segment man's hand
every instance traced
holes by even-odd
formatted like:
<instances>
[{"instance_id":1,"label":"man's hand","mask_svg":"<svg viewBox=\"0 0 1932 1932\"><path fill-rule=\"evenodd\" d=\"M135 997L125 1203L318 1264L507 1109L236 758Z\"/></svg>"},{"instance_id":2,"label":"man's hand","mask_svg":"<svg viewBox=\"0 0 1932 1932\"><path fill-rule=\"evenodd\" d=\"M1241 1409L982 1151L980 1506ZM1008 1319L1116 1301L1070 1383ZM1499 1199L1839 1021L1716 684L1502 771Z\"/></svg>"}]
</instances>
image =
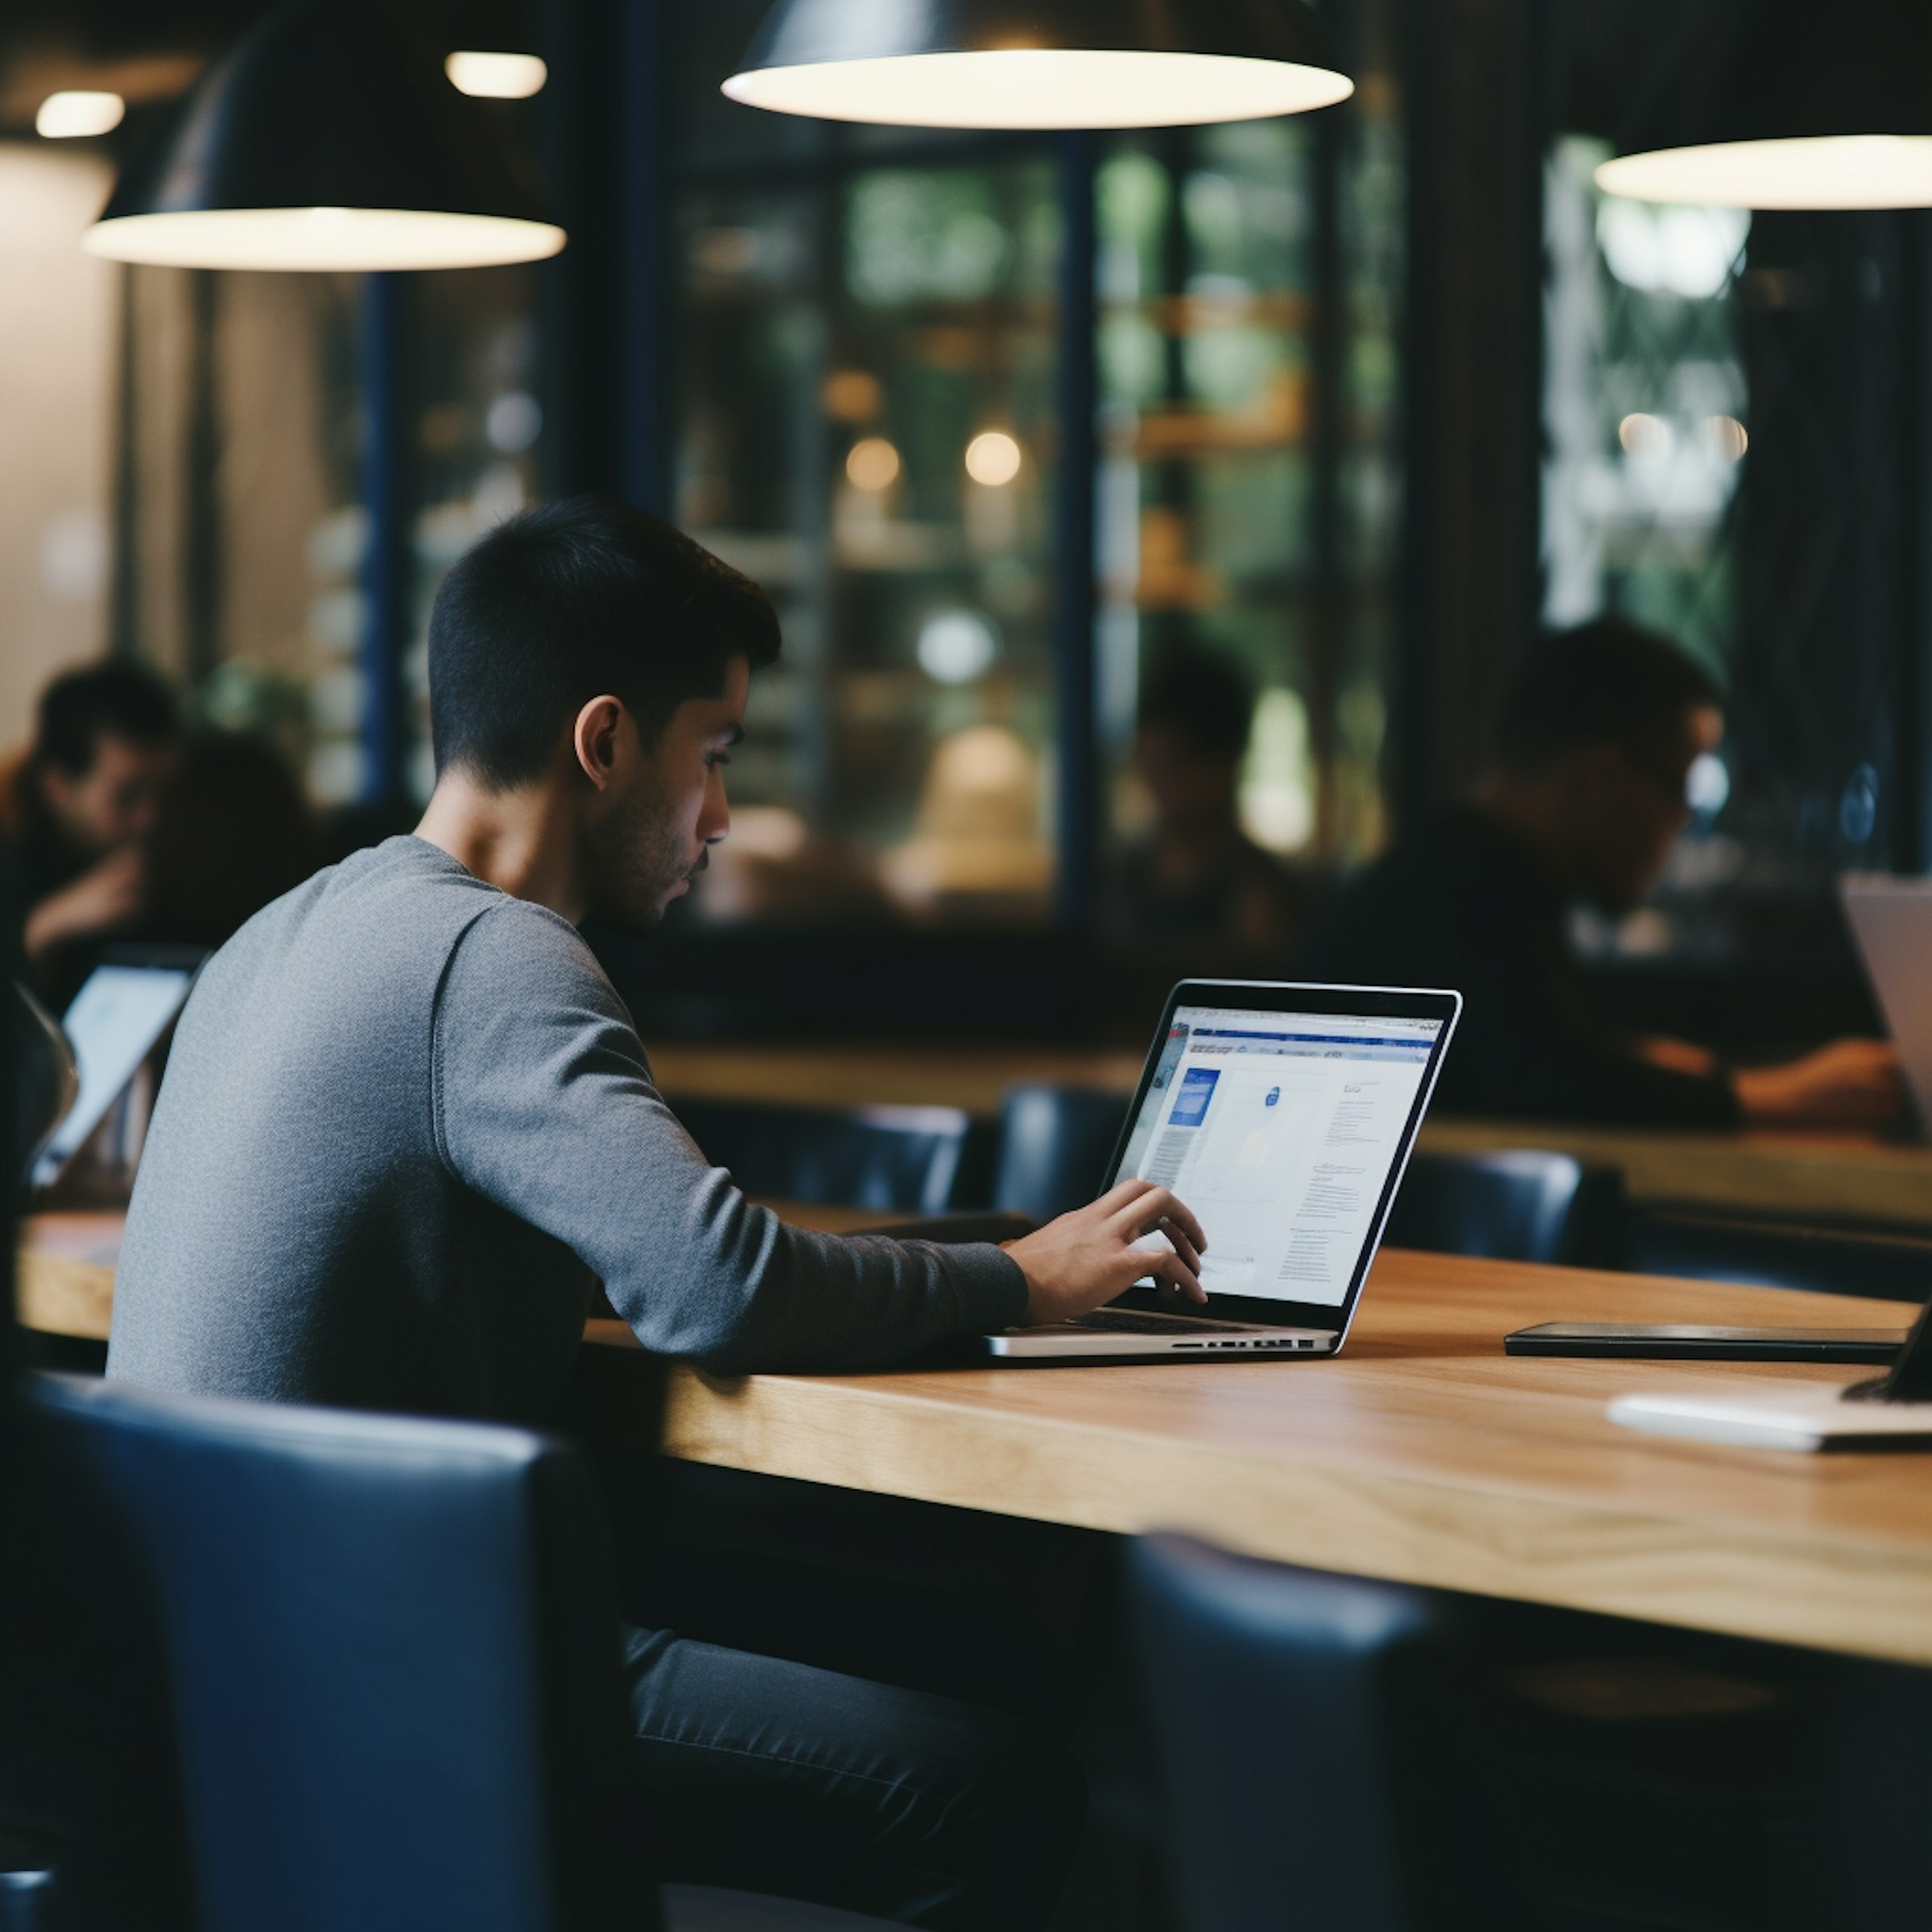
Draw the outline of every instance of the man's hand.
<instances>
[{"instance_id":1,"label":"man's hand","mask_svg":"<svg viewBox=\"0 0 1932 1932\"><path fill-rule=\"evenodd\" d=\"M42 900L29 914L23 932L23 948L29 960L39 966L53 947L67 940L114 931L129 923L139 911L145 886L142 854L138 846L130 845L114 851L63 888Z\"/></svg>"},{"instance_id":2,"label":"man's hand","mask_svg":"<svg viewBox=\"0 0 1932 1932\"><path fill-rule=\"evenodd\" d=\"M1208 1299L1197 1277L1206 1239L1196 1217L1168 1190L1141 1179L1125 1181L1093 1204L1060 1217L1028 1236L1001 1245L1025 1274L1030 1291L1024 1319L1030 1325L1062 1321L1102 1306L1146 1276L1169 1283L1199 1303ZM1149 1236L1165 1236L1143 1247L1136 1245Z\"/></svg>"},{"instance_id":3,"label":"man's hand","mask_svg":"<svg viewBox=\"0 0 1932 1932\"><path fill-rule=\"evenodd\" d=\"M1633 1042L1636 1056L1649 1065L1668 1071L1706 1079L1715 1077L1724 1071L1719 1057L1711 1049L1687 1042L1662 1037L1644 1037Z\"/></svg>"},{"instance_id":4,"label":"man's hand","mask_svg":"<svg viewBox=\"0 0 1932 1932\"><path fill-rule=\"evenodd\" d=\"M1888 1042L1846 1038L1784 1066L1737 1070L1732 1077L1740 1107L1748 1124L1871 1127L1890 1124L1903 1110L1905 1096L1896 1051Z\"/></svg>"}]
</instances>

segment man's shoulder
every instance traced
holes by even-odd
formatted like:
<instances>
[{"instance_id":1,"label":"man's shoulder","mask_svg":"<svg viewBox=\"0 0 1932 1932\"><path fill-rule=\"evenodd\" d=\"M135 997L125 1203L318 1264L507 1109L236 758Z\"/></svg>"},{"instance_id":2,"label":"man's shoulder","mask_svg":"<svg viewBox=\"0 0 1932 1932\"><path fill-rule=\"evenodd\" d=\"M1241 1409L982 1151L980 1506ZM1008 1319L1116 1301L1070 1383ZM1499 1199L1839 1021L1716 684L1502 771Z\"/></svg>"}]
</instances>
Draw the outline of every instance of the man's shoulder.
<instances>
[{"instance_id":1,"label":"man's shoulder","mask_svg":"<svg viewBox=\"0 0 1932 1932\"><path fill-rule=\"evenodd\" d=\"M300 971L305 965L341 981L345 991L365 975L372 982L383 979L385 963L437 971L465 929L503 895L419 840L394 838L378 846L364 848L316 873L254 914L218 952L203 970L201 985L246 983L260 975Z\"/></svg>"},{"instance_id":2,"label":"man's shoulder","mask_svg":"<svg viewBox=\"0 0 1932 1932\"><path fill-rule=\"evenodd\" d=\"M583 935L570 922L544 906L491 889L491 897L464 924L456 944L452 976L464 991L487 993L493 1005L509 998L578 1003L587 997L599 1008L611 1005L622 1010L606 974Z\"/></svg>"}]
</instances>

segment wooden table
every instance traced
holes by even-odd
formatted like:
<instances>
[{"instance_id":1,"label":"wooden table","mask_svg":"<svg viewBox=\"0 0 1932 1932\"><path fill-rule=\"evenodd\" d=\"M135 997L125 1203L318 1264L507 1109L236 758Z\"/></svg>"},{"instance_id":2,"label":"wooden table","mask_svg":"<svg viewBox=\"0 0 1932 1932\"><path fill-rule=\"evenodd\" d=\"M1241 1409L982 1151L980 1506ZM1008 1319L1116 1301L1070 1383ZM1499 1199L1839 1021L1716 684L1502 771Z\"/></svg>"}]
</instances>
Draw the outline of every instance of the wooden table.
<instances>
[{"instance_id":1,"label":"wooden table","mask_svg":"<svg viewBox=\"0 0 1932 1932\"><path fill-rule=\"evenodd\" d=\"M43 1332L90 1340L107 1340L112 1311L114 1277L125 1220L122 1212L49 1212L26 1217L22 1223L15 1286L16 1314L23 1327Z\"/></svg>"},{"instance_id":2,"label":"wooden table","mask_svg":"<svg viewBox=\"0 0 1932 1932\"><path fill-rule=\"evenodd\" d=\"M42 1213L23 1220L16 1279L16 1314L23 1326L37 1331L102 1343L109 1339L116 1268L126 1218L120 1212ZM853 1232L908 1220L902 1212L822 1207L775 1200L766 1202L790 1222L826 1232Z\"/></svg>"},{"instance_id":3,"label":"wooden table","mask_svg":"<svg viewBox=\"0 0 1932 1932\"><path fill-rule=\"evenodd\" d=\"M1854 1133L1790 1132L1693 1133L1593 1127L1538 1121L1473 1121L1437 1115L1423 1129L1422 1147L1444 1153L1514 1148L1553 1149L1622 1169L1633 1200L1650 1207L1686 1207L1932 1231L1932 1146L1898 1144ZM653 1068L669 1095L818 1104L951 1104L980 1117L995 1114L1005 1088L1031 1080L1132 1091L1141 1068L1139 1051L875 1042L668 1045L652 1049Z\"/></svg>"},{"instance_id":4,"label":"wooden table","mask_svg":"<svg viewBox=\"0 0 1932 1932\"><path fill-rule=\"evenodd\" d=\"M726 1099L831 1106L944 1104L981 1117L997 1116L1003 1092L1012 1085L1034 1081L1132 1092L1143 1065L1141 1049L1056 1049L1026 1045L869 1042L671 1043L649 1046L653 1071L667 1096Z\"/></svg>"},{"instance_id":5,"label":"wooden table","mask_svg":"<svg viewBox=\"0 0 1932 1932\"><path fill-rule=\"evenodd\" d=\"M1388 1252L1378 1260L1346 1352L1335 1360L718 1379L682 1367L671 1372L664 1447L696 1461L1116 1533L1182 1529L1257 1555L1364 1575L1913 1663L1932 1666L1932 1454L1823 1456L1736 1450L1638 1435L1609 1423L1604 1406L1616 1393L1707 1380L1856 1379L1857 1368L1542 1360L1503 1355L1502 1335L1539 1320L1570 1318L1899 1326L1897 1304Z\"/></svg>"},{"instance_id":6,"label":"wooden table","mask_svg":"<svg viewBox=\"0 0 1932 1932\"><path fill-rule=\"evenodd\" d=\"M1809 1456L1674 1443L1617 1429L1604 1414L1612 1393L1704 1379L1855 1379L1852 1368L1566 1361L1505 1357L1500 1340L1509 1329L1554 1318L1899 1326L1899 1304L1386 1251L1378 1259L1346 1352L1336 1360L718 1379L683 1367L670 1371L663 1447L688 1459L1117 1533L1178 1527L1278 1560L1932 1666L1932 1455ZM23 1319L56 1332L105 1337L116 1217L34 1216L19 1280ZM857 1232L897 1216L774 1202L789 1219L831 1232ZM621 1323L600 1323L591 1340L635 1349Z\"/></svg>"}]
</instances>

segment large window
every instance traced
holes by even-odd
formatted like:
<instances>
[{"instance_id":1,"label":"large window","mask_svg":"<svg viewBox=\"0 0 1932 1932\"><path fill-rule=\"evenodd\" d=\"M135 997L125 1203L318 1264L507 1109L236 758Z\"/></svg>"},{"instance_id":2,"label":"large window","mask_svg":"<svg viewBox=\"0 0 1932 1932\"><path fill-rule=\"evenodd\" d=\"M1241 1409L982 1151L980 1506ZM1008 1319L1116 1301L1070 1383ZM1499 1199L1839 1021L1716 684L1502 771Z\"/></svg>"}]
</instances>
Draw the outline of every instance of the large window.
<instances>
[{"instance_id":1,"label":"large window","mask_svg":"<svg viewBox=\"0 0 1932 1932\"><path fill-rule=\"evenodd\" d=\"M1397 357L1403 206L1393 90L1373 80L1347 115L1097 138L954 137L788 122L719 101L716 85L754 25L757 5L737 0L672 21L671 505L679 522L772 591L786 624L786 659L755 696L750 737L733 772L737 827L687 915L694 920L1037 923L1069 915L1132 940L1165 929L1169 912L1121 886L1148 873L1160 803L1141 728L1160 672L1174 660L1226 678L1249 713L1236 790L1245 866L1274 911L1248 924L1274 960L1287 956L1309 870L1371 854L1384 838L1382 768L1398 498ZM1092 233L1092 288L1071 287L1067 237ZM1094 774L1090 805L1063 782L1070 766ZM1064 694L1092 690L1092 713L1066 712ZM1087 489L1090 517L1069 516L1068 496ZM1236 936L1236 919L1192 935Z\"/></svg>"},{"instance_id":2,"label":"large window","mask_svg":"<svg viewBox=\"0 0 1932 1932\"><path fill-rule=\"evenodd\" d=\"M1791 216L1647 204L1600 195L1590 176L1605 147L1571 136L1553 147L1546 178L1544 616L1560 625L1612 609L1668 633L1721 673L1730 689L1724 744L1694 775L1697 817L1649 905L1616 928L1591 924L1583 935L1595 950L1736 971L1822 976L1849 970L1831 890L1836 872L1922 862L1909 757L1924 727L1899 705L1926 641L1907 634L1912 584L1922 569L1905 522L1923 444L1913 415L1913 233L1897 216Z\"/></svg>"},{"instance_id":3,"label":"large window","mask_svg":"<svg viewBox=\"0 0 1932 1932\"><path fill-rule=\"evenodd\" d=\"M547 114L573 241L556 265L393 279L132 271L127 535L142 592L126 642L180 671L211 716L273 731L321 804L351 809L364 831L402 820L430 785L423 633L441 572L492 522L547 489L631 489L766 587L780 608L786 651L757 693L733 773L735 832L674 927L715 948L733 927L990 929L1254 940L1256 965L1286 960L1313 873L1368 856L1381 843L1396 535L1403 163L1393 91L1369 63L1358 101L1327 117L1076 139L841 126L758 113L722 99L717 85L755 29L762 0L659 10L659 93L563 62L518 138ZM1161 759L1144 727L1175 659L1238 692L1226 846L1245 897L1176 892L1178 925L1122 887L1155 873ZM638 120L625 139L572 146L570 129L592 113Z\"/></svg>"},{"instance_id":4,"label":"large window","mask_svg":"<svg viewBox=\"0 0 1932 1932\"><path fill-rule=\"evenodd\" d=\"M1396 519L1396 263L1402 214L1393 132L1368 105L1354 130L1343 122L1276 120L1121 140L1100 169L1102 443L1099 535L1100 720L1115 778L1112 824L1129 865L1152 807L1129 753L1144 679L1167 652L1191 650L1236 665L1256 697L1238 799L1249 838L1283 859L1327 862L1369 856L1383 839L1381 764Z\"/></svg>"},{"instance_id":5,"label":"large window","mask_svg":"<svg viewBox=\"0 0 1932 1932\"><path fill-rule=\"evenodd\" d=\"M682 526L761 581L782 605L786 656L760 690L733 776L738 824L695 909L708 918L1045 918L1055 883L1051 772L1055 726L1051 642L1059 208L1051 161L1023 154L953 164L856 166L801 187L696 188L682 199L675 240L682 297L675 356L675 513Z\"/></svg>"}]
</instances>

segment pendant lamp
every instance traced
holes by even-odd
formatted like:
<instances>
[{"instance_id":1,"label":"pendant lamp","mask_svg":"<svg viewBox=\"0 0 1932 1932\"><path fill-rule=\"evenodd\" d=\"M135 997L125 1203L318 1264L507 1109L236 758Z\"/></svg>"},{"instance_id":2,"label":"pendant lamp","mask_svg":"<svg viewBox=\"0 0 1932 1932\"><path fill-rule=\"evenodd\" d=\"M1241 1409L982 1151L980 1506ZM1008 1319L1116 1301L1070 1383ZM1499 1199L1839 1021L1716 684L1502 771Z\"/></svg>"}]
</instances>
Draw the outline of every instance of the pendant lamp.
<instances>
[{"instance_id":1,"label":"pendant lamp","mask_svg":"<svg viewBox=\"0 0 1932 1932\"><path fill-rule=\"evenodd\" d=\"M1827 8L1813 0L1732 0L1719 31L1681 59L1656 99L1640 104L1618 140L1619 155L1596 171L1604 191L1642 200L1766 209L1879 209L1932 206L1932 9L1922 0L1846 0Z\"/></svg>"},{"instance_id":2,"label":"pendant lamp","mask_svg":"<svg viewBox=\"0 0 1932 1932\"><path fill-rule=\"evenodd\" d=\"M565 242L515 158L502 146L485 109L460 94L446 76L440 56L402 29L393 7L374 0L291 0L217 61L125 170L102 216L83 240L89 253L124 261L220 269L377 270L461 267L535 260L556 253Z\"/></svg>"},{"instance_id":3,"label":"pendant lamp","mask_svg":"<svg viewBox=\"0 0 1932 1932\"><path fill-rule=\"evenodd\" d=\"M1354 87L1302 0L778 0L724 92L737 101L773 110L842 121L963 129L1049 129L1150 127L1258 118L1318 109L1347 98Z\"/></svg>"}]
</instances>

